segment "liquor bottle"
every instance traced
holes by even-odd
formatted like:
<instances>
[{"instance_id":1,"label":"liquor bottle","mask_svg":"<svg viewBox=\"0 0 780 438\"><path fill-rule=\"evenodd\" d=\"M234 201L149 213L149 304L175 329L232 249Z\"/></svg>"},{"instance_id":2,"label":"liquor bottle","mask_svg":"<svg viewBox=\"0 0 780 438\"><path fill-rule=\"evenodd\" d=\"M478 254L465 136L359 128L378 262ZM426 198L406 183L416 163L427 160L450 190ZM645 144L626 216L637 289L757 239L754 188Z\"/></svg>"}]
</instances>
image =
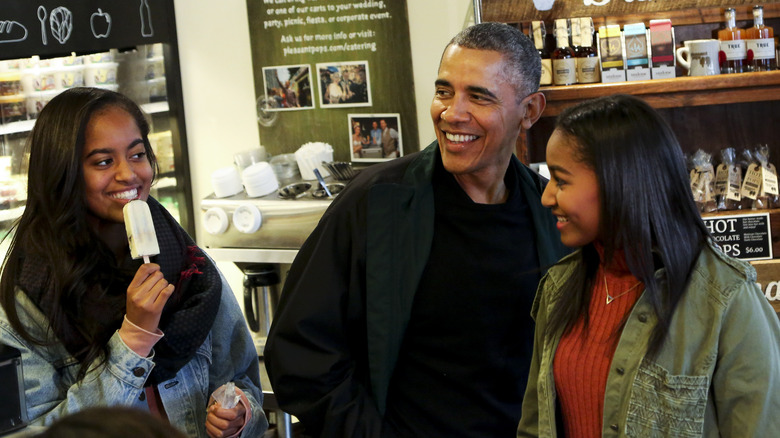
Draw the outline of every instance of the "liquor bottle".
<instances>
[{"instance_id":1,"label":"liquor bottle","mask_svg":"<svg viewBox=\"0 0 780 438\"><path fill-rule=\"evenodd\" d=\"M725 28L718 31L718 38L721 42L721 52L724 52L721 56L721 73L742 73L744 68L743 66L746 60L747 54L743 30L736 27L736 13L734 8L727 8L724 13L725 19ZM725 61L723 58L725 54Z\"/></svg>"},{"instance_id":2,"label":"liquor bottle","mask_svg":"<svg viewBox=\"0 0 780 438\"><path fill-rule=\"evenodd\" d=\"M571 18L569 22L570 38L570 47L575 58L578 56L578 52L581 46L581 39L580 22L579 18Z\"/></svg>"},{"instance_id":3,"label":"liquor bottle","mask_svg":"<svg viewBox=\"0 0 780 438\"><path fill-rule=\"evenodd\" d=\"M546 38L546 29L543 21L532 21L531 28L531 36L535 46L541 58L542 66L540 85L552 85L552 63L549 52L546 48L545 42Z\"/></svg>"},{"instance_id":4,"label":"liquor bottle","mask_svg":"<svg viewBox=\"0 0 780 438\"><path fill-rule=\"evenodd\" d=\"M572 44L574 45L577 69L577 79L578 83L595 83L600 81L599 60L597 51L593 45L594 39L594 29L593 22L591 17L581 17L572 19ZM574 22L576 19L579 23L579 34L578 38L579 44L576 44L574 40Z\"/></svg>"},{"instance_id":5,"label":"liquor bottle","mask_svg":"<svg viewBox=\"0 0 780 438\"><path fill-rule=\"evenodd\" d=\"M554 85L570 85L576 83L576 60L572 51L569 46L569 31L567 19L556 19L554 25L554 33L556 41L556 48L552 54L553 79Z\"/></svg>"},{"instance_id":6,"label":"liquor bottle","mask_svg":"<svg viewBox=\"0 0 780 438\"><path fill-rule=\"evenodd\" d=\"M773 28L764 25L763 11L763 7L759 5L753 8L754 25L746 30L746 36L747 58L750 71L764 71L775 70L777 66L775 58L775 44L773 32Z\"/></svg>"}]
</instances>

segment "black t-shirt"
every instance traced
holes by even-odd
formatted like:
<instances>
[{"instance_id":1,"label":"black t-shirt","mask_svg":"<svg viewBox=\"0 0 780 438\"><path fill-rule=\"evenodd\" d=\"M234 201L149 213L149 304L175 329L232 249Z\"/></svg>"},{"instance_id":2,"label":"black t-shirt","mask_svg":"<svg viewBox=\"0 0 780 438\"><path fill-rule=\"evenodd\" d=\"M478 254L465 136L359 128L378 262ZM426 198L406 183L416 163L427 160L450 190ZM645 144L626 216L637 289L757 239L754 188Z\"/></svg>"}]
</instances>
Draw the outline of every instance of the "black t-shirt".
<instances>
[{"instance_id":1,"label":"black t-shirt","mask_svg":"<svg viewBox=\"0 0 780 438\"><path fill-rule=\"evenodd\" d=\"M520 190L515 168L511 164L504 181L510 191L507 203L494 205L475 204L439 162L434 174L435 224L431 253L416 294L410 320L389 390L386 415L386 435L404 437L473 437L514 436L521 413L521 407L532 353L534 324L530 312L540 275L538 258L529 206Z\"/></svg>"}]
</instances>

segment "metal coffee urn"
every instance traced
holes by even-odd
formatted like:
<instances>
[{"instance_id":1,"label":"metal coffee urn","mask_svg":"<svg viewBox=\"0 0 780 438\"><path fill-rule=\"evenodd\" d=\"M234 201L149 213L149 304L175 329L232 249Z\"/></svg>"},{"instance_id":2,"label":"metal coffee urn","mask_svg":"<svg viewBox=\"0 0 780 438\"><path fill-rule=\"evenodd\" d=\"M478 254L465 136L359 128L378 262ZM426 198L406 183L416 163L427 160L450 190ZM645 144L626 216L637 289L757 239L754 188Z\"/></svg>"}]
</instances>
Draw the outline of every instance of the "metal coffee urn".
<instances>
[{"instance_id":1,"label":"metal coffee urn","mask_svg":"<svg viewBox=\"0 0 780 438\"><path fill-rule=\"evenodd\" d=\"M253 335L258 341L260 347L264 348L273 318L274 312L278 304L280 293L280 277L278 265L269 263L254 263L250 264L236 263L244 274L243 280L244 312L249 327Z\"/></svg>"}]
</instances>

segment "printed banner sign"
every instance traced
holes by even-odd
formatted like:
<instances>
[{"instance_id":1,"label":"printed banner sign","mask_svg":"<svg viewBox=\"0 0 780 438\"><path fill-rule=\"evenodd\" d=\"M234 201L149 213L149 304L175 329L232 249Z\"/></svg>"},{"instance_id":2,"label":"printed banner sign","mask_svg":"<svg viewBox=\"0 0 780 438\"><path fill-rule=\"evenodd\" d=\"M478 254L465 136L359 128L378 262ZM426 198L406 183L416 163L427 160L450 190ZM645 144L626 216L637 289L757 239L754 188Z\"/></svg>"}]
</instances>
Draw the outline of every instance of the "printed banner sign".
<instances>
[{"instance_id":1,"label":"printed banner sign","mask_svg":"<svg viewBox=\"0 0 780 438\"><path fill-rule=\"evenodd\" d=\"M408 18L406 0L247 0L247 7L261 142L272 155L296 152L305 143L321 142L332 145L334 161L380 161L393 159L419 149ZM433 77L429 86L433 92Z\"/></svg>"}]
</instances>

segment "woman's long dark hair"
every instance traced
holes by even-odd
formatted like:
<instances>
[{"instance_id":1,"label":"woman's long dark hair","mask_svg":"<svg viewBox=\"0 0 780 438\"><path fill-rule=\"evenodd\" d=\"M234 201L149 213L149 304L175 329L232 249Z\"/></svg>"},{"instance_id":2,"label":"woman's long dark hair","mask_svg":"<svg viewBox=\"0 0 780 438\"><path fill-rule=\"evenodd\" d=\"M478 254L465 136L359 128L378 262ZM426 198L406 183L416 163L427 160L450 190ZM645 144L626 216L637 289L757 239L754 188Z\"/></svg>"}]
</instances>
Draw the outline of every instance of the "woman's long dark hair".
<instances>
[{"instance_id":1,"label":"woman's long dark hair","mask_svg":"<svg viewBox=\"0 0 780 438\"><path fill-rule=\"evenodd\" d=\"M157 169L156 160L148 140L149 124L140 108L130 99L116 92L93 88L74 88L63 92L54 98L43 108L28 140L27 147L29 151L28 194L24 212L7 236L12 236L9 250L5 258L0 283L0 301L13 328L27 341L41 345L49 341L26 331L19 318L15 304L15 291L19 284L19 274L25 260L35 260L47 269L39 274L45 277L43 288L48 292L45 303L36 302L49 321L51 330L58 340L66 343L76 337L87 340L88 348L74 354L81 364L81 375L95 359L108 357L105 335L82 316L82 307L99 304L84 299L89 291L92 297L105 297L105 277L116 271L117 264L112 253L88 224L82 159L86 128L93 116L110 107L117 107L131 115L137 124L143 139L146 152L154 173ZM32 297L42 291L25 291Z\"/></svg>"},{"instance_id":2,"label":"woman's long dark hair","mask_svg":"<svg viewBox=\"0 0 780 438\"><path fill-rule=\"evenodd\" d=\"M565 110L558 118L555 129L573 139L576 146L575 157L594 171L598 182L601 202L599 233L604 249L605 262L609 264L617 250L624 252L629 270L643 283L658 320L650 339L648 355L652 357L664 342L673 313L685 289L692 267L709 234L692 197L684 157L678 142L670 127L654 109L640 99L625 95L615 95L587 101ZM591 243L582 248L583 263L565 285L558 304L550 317L551 334L571 330L579 318L587 318L594 278L600 257ZM656 278L655 271L664 268L664 276Z\"/></svg>"}]
</instances>

